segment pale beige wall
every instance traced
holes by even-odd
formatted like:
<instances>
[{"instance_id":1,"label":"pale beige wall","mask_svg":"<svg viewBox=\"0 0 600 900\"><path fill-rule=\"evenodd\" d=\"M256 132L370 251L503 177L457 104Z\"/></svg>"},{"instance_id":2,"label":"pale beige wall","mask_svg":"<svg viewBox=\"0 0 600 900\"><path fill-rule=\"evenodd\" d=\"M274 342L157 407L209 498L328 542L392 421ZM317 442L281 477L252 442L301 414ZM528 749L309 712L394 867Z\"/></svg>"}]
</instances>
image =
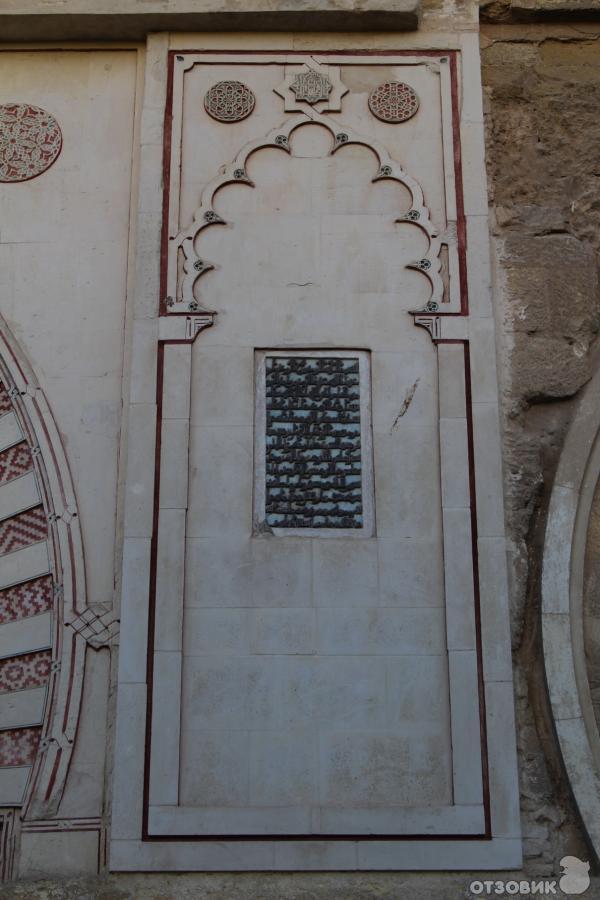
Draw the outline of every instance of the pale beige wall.
<instances>
[{"instance_id":1,"label":"pale beige wall","mask_svg":"<svg viewBox=\"0 0 600 900\"><path fill-rule=\"evenodd\" d=\"M29 102L54 114L63 132L63 149L56 163L42 175L27 182L0 185L0 309L35 370L56 419L74 479L83 533L89 603L113 601L114 569L124 341L137 54L135 50L71 51L38 51L0 52L0 102Z\"/></svg>"}]
</instances>

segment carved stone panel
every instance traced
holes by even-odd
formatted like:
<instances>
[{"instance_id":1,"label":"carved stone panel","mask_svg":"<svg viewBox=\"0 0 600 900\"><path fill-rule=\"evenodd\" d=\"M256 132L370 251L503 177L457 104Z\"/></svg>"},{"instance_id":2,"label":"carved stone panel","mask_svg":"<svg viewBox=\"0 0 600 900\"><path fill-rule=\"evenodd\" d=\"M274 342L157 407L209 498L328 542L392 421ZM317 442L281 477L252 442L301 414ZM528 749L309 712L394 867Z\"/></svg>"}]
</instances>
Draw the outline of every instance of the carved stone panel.
<instances>
[{"instance_id":1,"label":"carved stone panel","mask_svg":"<svg viewBox=\"0 0 600 900\"><path fill-rule=\"evenodd\" d=\"M231 80L227 81L221 81L211 87L204 97L204 105L207 112L211 117L221 122L237 122L249 116L254 108L255 102L254 94L241 82Z\"/></svg>"},{"instance_id":2,"label":"carved stone panel","mask_svg":"<svg viewBox=\"0 0 600 900\"><path fill-rule=\"evenodd\" d=\"M371 536L373 527L372 452L369 357L364 352L316 351L293 354L276 352L258 353L255 424L255 529L285 536Z\"/></svg>"},{"instance_id":3,"label":"carved stone panel","mask_svg":"<svg viewBox=\"0 0 600 900\"><path fill-rule=\"evenodd\" d=\"M416 114L419 108L419 98L414 89L407 84L399 82L386 82L374 89L369 96L369 107L374 116L382 121L396 124L406 121Z\"/></svg>"},{"instance_id":4,"label":"carved stone panel","mask_svg":"<svg viewBox=\"0 0 600 900\"><path fill-rule=\"evenodd\" d=\"M22 103L5 103L0 105L0 182L20 182L29 180L41 174L52 165L60 153L62 145L62 134L58 122L49 112L34 105Z\"/></svg>"},{"instance_id":5,"label":"carved stone panel","mask_svg":"<svg viewBox=\"0 0 600 900\"><path fill-rule=\"evenodd\" d=\"M471 146L468 156L482 183L462 197L461 128L453 86L459 82L461 46L433 52L386 54L181 52L173 55L165 144L169 174L156 357L159 413L155 454L159 473L139 471L129 493L133 510L142 481L153 499L145 527L151 530L153 551L148 561L152 690L143 709L126 684L120 699L113 866L132 869L132 852L141 867L214 868L506 868L519 865L512 718L496 698L510 687L510 657L504 638L506 598L498 561L503 553L500 467L492 328L486 277L470 296L483 265L475 256L484 203L483 162ZM210 87L225 77L246 85L256 98L254 113L229 130L197 111ZM119 793L145 780L132 811ZM145 747L148 751L132 761L130 746Z\"/></svg>"}]
</instances>

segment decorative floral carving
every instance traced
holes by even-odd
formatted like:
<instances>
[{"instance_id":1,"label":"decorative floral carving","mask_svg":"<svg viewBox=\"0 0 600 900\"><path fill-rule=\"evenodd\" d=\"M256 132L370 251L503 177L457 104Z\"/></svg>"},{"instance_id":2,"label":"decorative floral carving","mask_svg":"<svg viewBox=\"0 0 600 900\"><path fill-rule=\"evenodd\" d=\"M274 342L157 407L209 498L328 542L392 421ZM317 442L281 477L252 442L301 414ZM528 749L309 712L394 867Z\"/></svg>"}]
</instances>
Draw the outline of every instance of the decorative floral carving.
<instances>
[{"instance_id":1,"label":"decorative floral carving","mask_svg":"<svg viewBox=\"0 0 600 900\"><path fill-rule=\"evenodd\" d=\"M333 89L333 84L327 76L310 68L306 71L297 74L290 86L290 89L295 95L297 101L303 100L312 105L318 102L327 100Z\"/></svg>"},{"instance_id":2,"label":"decorative floral carving","mask_svg":"<svg viewBox=\"0 0 600 900\"><path fill-rule=\"evenodd\" d=\"M406 121L417 113L419 106L419 99L417 93L407 83L391 81L381 84L371 92L368 102L372 114L380 120L389 123L400 123Z\"/></svg>"},{"instance_id":3,"label":"decorative floral carving","mask_svg":"<svg viewBox=\"0 0 600 900\"><path fill-rule=\"evenodd\" d=\"M36 106L19 103L0 104L0 182L6 183L27 181L43 173L54 163L60 153L62 145L62 133L57 121L50 113Z\"/></svg>"},{"instance_id":4,"label":"decorative floral carving","mask_svg":"<svg viewBox=\"0 0 600 900\"><path fill-rule=\"evenodd\" d=\"M208 90L205 96L204 101L206 112L213 118L221 122L235 122L243 120L252 113L255 105L255 95L249 88L239 81L220 81Z\"/></svg>"}]
</instances>

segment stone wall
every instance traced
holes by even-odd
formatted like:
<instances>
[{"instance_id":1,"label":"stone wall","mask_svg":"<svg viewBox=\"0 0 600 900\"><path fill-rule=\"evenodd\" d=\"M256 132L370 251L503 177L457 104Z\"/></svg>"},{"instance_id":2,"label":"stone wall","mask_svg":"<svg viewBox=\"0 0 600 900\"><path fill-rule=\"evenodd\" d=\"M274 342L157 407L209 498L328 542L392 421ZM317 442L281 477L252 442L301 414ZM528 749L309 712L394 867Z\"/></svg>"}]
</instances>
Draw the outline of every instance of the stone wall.
<instances>
[{"instance_id":1,"label":"stone wall","mask_svg":"<svg viewBox=\"0 0 600 900\"><path fill-rule=\"evenodd\" d=\"M539 623L541 558L546 512L556 466L577 399L595 369L595 338L600 327L597 258L600 241L600 205L598 147L600 84L599 30L593 25L574 22L570 25L484 25L480 34L487 123L487 155L492 234L495 262L495 311L497 318L499 367L503 396L505 481L511 586L512 623L525 864L517 878L555 877L560 858L568 853L588 860L590 853L559 757L546 690ZM4 886L2 897L145 897L149 892L158 897L313 897L452 898L468 895L469 874L381 874L114 876L97 879ZM592 627L598 604L598 501L588 551L587 585L589 634L588 649L592 688L598 687L597 641ZM442 9L428 3L424 19L432 24L448 16L448 4ZM585 896L600 896L600 886L595 884ZM77 812L75 799L65 814Z\"/></svg>"},{"instance_id":2,"label":"stone wall","mask_svg":"<svg viewBox=\"0 0 600 900\"><path fill-rule=\"evenodd\" d=\"M597 146L597 110L600 97L600 59L596 32L587 24L567 26L483 26L481 36L483 77L487 122L487 157L493 246L495 251L495 290L504 419L505 490L511 584L512 622L525 857L530 871L548 872L565 851L586 858L587 851L558 758L547 704L539 626L541 552L546 514L554 473L577 396L594 371L594 343L600 324L598 269L600 199Z\"/></svg>"}]
</instances>

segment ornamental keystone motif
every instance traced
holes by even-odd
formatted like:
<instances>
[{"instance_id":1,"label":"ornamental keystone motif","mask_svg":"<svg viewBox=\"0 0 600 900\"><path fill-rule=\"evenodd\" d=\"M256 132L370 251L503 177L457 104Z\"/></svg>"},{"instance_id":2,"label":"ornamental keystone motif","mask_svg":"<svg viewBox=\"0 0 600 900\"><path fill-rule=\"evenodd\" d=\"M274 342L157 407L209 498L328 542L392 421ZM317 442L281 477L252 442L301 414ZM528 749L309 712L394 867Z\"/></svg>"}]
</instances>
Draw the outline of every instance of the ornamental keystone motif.
<instances>
[{"instance_id":1,"label":"ornamental keystone motif","mask_svg":"<svg viewBox=\"0 0 600 900\"><path fill-rule=\"evenodd\" d=\"M305 101L312 105L320 101L326 101L333 89L333 85L327 76L308 68L309 71L298 73L290 86L290 90L295 94L296 99Z\"/></svg>"},{"instance_id":2,"label":"ornamental keystone motif","mask_svg":"<svg viewBox=\"0 0 600 900\"><path fill-rule=\"evenodd\" d=\"M307 112L305 103L313 106L320 112L341 112L341 101L343 96L348 93L348 88L342 83L341 78L340 66L320 63L317 59L309 58L285 65L285 78L273 91L284 99L284 108L286 112Z\"/></svg>"}]
</instances>

